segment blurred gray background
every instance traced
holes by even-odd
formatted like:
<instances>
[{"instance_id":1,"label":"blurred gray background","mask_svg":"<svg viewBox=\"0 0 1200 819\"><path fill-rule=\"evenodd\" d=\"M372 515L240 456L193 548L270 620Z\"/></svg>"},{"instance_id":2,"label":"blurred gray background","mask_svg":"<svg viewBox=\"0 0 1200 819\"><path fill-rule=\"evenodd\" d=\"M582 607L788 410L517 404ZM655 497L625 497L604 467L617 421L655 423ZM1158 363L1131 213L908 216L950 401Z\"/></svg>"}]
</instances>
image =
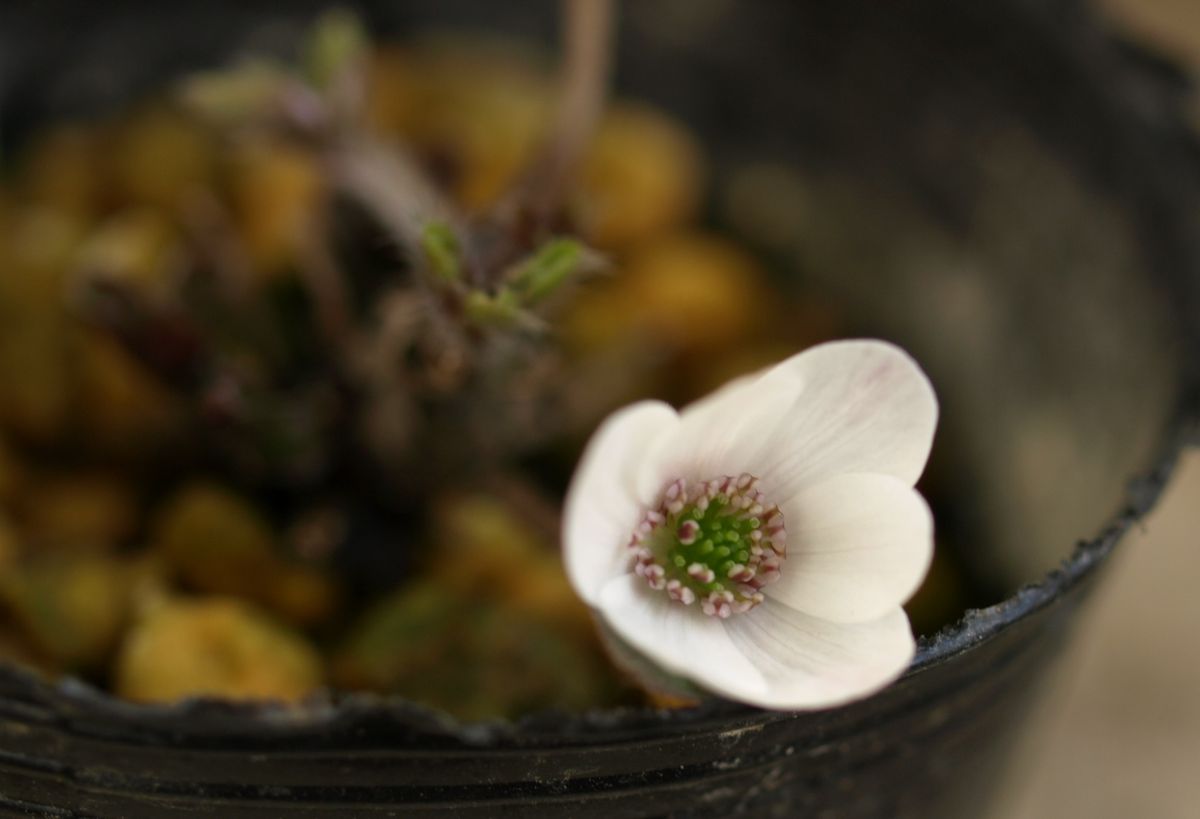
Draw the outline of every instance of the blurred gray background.
<instances>
[{"instance_id":1,"label":"blurred gray background","mask_svg":"<svg viewBox=\"0 0 1200 819\"><path fill-rule=\"evenodd\" d=\"M1076 636L1021 740L993 819L1192 819L1200 815L1200 590L1200 450L1195 450L1182 461L1170 489L1144 527L1115 556L1110 572L1079 622ZM1200 0L1095 0L1129 37L1178 62L1200 82Z\"/></svg>"},{"instance_id":2,"label":"blurred gray background","mask_svg":"<svg viewBox=\"0 0 1200 819\"><path fill-rule=\"evenodd\" d=\"M1195 450L1182 461L1169 491L1142 530L1116 554L1110 572L1078 624L1078 632L1020 742L992 819L1194 819L1200 812L1200 581L1200 450ZM1094 0L1129 38L1167 56L1192 73L1200 87L1200 0Z\"/></svg>"},{"instance_id":3,"label":"blurred gray background","mask_svg":"<svg viewBox=\"0 0 1200 819\"><path fill-rule=\"evenodd\" d=\"M1196 588L1200 573L1200 453L1194 450L1183 462L1168 494L1140 533L1117 554L1111 575L1079 625L1079 632L1016 755L1005 796L994 819L1018 819L1053 816L1098 819L1192 819L1200 814L1200 596ZM1200 3L1195 0L1098 0L1100 6L1130 37L1177 61L1200 79Z\"/></svg>"},{"instance_id":4,"label":"blurred gray background","mask_svg":"<svg viewBox=\"0 0 1200 819\"><path fill-rule=\"evenodd\" d=\"M1192 819L1200 815L1200 599L1197 589L1200 568L1200 449L1185 456L1167 494L1140 532L1121 548L1077 626L1077 633L1017 747L993 819Z\"/></svg>"}]
</instances>

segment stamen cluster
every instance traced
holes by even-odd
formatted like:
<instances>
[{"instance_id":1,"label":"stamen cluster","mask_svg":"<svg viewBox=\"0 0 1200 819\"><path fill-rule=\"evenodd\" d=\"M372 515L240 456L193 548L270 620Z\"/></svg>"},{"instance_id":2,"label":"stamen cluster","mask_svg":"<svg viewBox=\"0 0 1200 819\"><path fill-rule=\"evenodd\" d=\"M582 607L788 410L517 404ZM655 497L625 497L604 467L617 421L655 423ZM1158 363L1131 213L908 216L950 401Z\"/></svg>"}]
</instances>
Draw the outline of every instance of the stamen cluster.
<instances>
[{"instance_id":1,"label":"stamen cluster","mask_svg":"<svg viewBox=\"0 0 1200 819\"><path fill-rule=\"evenodd\" d=\"M704 614L724 619L752 608L765 600L761 589L778 579L786 554L786 535L783 516L777 505L768 505L755 477L745 472L737 477L725 476L705 481L672 480L664 489L658 507L647 511L629 541L634 572L645 579L652 589L665 591L671 599L686 606L698 602Z\"/></svg>"}]
</instances>

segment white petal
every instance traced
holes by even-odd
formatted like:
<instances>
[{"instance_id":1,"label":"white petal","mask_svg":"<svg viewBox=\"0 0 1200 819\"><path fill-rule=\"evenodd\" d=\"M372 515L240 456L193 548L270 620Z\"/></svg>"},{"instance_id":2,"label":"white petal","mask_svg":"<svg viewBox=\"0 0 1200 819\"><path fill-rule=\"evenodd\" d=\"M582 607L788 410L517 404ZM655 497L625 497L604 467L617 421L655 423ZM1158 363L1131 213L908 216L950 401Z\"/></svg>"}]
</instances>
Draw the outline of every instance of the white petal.
<instances>
[{"instance_id":1,"label":"white petal","mask_svg":"<svg viewBox=\"0 0 1200 819\"><path fill-rule=\"evenodd\" d=\"M693 453L694 477L705 478L748 471L762 478L764 489L778 502L806 485L845 472L871 472L891 475L914 484L928 458L937 419L937 403L930 382L912 358L895 346L875 339L830 342L808 349L758 376L738 380L712 396L683 410L677 453Z\"/></svg>"},{"instance_id":2,"label":"white petal","mask_svg":"<svg viewBox=\"0 0 1200 819\"><path fill-rule=\"evenodd\" d=\"M933 553L933 519L924 498L904 481L887 475L853 474L837 476L801 490L782 506L787 534L788 555L779 580L764 589L764 593L792 608L833 621L854 622L875 619L904 603L917 589L928 569Z\"/></svg>"},{"instance_id":3,"label":"white petal","mask_svg":"<svg viewBox=\"0 0 1200 819\"><path fill-rule=\"evenodd\" d=\"M675 473L685 477L701 480L727 475L738 475L754 463L764 435L778 427L794 405L800 392L800 383L790 379L777 379L764 383L765 379L774 369L734 379L709 395L685 407L681 412L680 429L668 457Z\"/></svg>"},{"instance_id":4,"label":"white petal","mask_svg":"<svg viewBox=\"0 0 1200 819\"><path fill-rule=\"evenodd\" d=\"M661 402L645 401L623 408L603 422L591 439L575 472L565 500L563 531L564 562L568 576L578 594L593 606L600 590L609 579L623 570L628 554L626 546L645 509L653 504L668 478L655 455L678 428L679 418L675 410Z\"/></svg>"},{"instance_id":5,"label":"white petal","mask_svg":"<svg viewBox=\"0 0 1200 819\"><path fill-rule=\"evenodd\" d=\"M704 615L696 604L685 606L672 601L662 592L651 590L642 579L633 574L610 580L601 592L598 607L601 616L623 641L670 673L685 678L707 690L739 701L752 702L767 694L765 680L746 656L736 648L720 619Z\"/></svg>"},{"instance_id":6,"label":"white petal","mask_svg":"<svg viewBox=\"0 0 1200 819\"><path fill-rule=\"evenodd\" d=\"M907 667L915 651L915 645L905 613L898 607L877 620L851 624L834 623L799 612L771 600L749 611L723 621L726 630L738 648L757 668L766 682L766 691L756 697L745 697L745 701L762 707L791 710L824 708L859 699L881 689L897 678Z\"/></svg>"}]
</instances>

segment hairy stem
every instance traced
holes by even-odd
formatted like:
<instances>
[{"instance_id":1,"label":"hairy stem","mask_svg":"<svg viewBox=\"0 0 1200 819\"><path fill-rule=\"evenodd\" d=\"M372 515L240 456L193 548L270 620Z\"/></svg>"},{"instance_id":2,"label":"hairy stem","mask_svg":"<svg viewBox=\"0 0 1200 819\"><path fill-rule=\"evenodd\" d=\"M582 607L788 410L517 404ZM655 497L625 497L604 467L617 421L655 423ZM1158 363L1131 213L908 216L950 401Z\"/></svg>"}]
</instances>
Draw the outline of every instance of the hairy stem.
<instances>
[{"instance_id":1,"label":"hairy stem","mask_svg":"<svg viewBox=\"0 0 1200 819\"><path fill-rule=\"evenodd\" d=\"M307 231L297 238L304 250L300 255L300 275L313 300L317 323L325 339L338 348L345 344L352 320L345 272L341 269L329 243L329 238L332 233L330 207L328 201L319 214L313 217Z\"/></svg>"},{"instance_id":2,"label":"hairy stem","mask_svg":"<svg viewBox=\"0 0 1200 819\"><path fill-rule=\"evenodd\" d=\"M341 188L373 214L396 242L414 258L419 257L422 228L430 220L454 223L454 209L428 179L413 159L389 146L364 138L351 141L341 147L332 157L334 177Z\"/></svg>"},{"instance_id":3,"label":"hairy stem","mask_svg":"<svg viewBox=\"0 0 1200 819\"><path fill-rule=\"evenodd\" d=\"M556 115L542 162L535 170L524 194L526 205L536 224L543 225L550 221L561 204L580 159L604 106L610 69L614 6L612 0L564 0L562 37L565 56Z\"/></svg>"}]
</instances>

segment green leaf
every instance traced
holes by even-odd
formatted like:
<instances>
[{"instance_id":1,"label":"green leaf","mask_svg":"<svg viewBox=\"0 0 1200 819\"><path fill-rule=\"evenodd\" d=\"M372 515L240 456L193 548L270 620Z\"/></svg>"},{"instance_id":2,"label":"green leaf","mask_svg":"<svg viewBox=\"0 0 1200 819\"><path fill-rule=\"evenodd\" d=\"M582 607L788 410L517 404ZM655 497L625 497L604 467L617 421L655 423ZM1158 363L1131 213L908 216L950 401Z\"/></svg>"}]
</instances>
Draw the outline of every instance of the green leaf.
<instances>
[{"instance_id":1,"label":"green leaf","mask_svg":"<svg viewBox=\"0 0 1200 819\"><path fill-rule=\"evenodd\" d=\"M332 9L320 16L312 30L304 60L304 68L307 76L314 86L321 89L328 89L346 69L366 53L368 42L366 33L357 15L347 9Z\"/></svg>"},{"instance_id":2,"label":"green leaf","mask_svg":"<svg viewBox=\"0 0 1200 819\"><path fill-rule=\"evenodd\" d=\"M511 275L510 285L522 304L535 305L552 293L569 278L584 268L591 259L586 247L572 238L556 238L545 243Z\"/></svg>"},{"instance_id":3,"label":"green leaf","mask_svg":"<svg viewBox=\"0 0 1200 819\"><path fill-rule=\"evenodd\" d=\"M514 292L507 288L502 288L497 294L491 295L482 291L473 291L469 293L465 302L466 317L473 323L482 327L509 329L516 328L532 332L544 331L544 323L538 318L522 308Z\"/></svg>"},{"instance_id":4,"label":"green leaf","mask_svg":"<svg viewBox=\"0 0 1200 819\"><path fill-rule=\"evenodd\" d=\"M270 110L272 101L281 96L289 78L283 67L269 62L251 61L226 70L196 73L185 78L180 86L179 95L184 105L206 119L225 124L234 124L259 117Z\"/></svg>"},{"instance_id":5,"label":"green leaf","mask_svg":"<svg viewBox=\"0 0 1200 819\"><path fill-rule=\"evenodd\" d=\"M457 236L449 226L440 222L430 222L423 227L420 239L420 247L430 268L438 279L449 282L458 282L461 278L461 249Z\"/></svg>"}]
</instances>

